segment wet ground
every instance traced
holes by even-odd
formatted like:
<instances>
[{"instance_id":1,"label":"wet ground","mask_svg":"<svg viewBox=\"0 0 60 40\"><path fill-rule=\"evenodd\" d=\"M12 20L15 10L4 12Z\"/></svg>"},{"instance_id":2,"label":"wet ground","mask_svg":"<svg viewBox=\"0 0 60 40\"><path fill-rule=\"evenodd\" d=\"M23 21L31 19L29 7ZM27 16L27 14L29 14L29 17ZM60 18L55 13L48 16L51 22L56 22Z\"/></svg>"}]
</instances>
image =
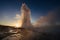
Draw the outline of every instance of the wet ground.
<instances>
[{"instance_id":1,"label":"wet ground","mask_svg":"<svg viewBox=\"0 0 60 40\"><path fill-rule=\"evenodd\" d=\"M20 29L11 28L11 29L6 27L5 28L4 27L2 28L0 27L0 29L1 31L0 31L0 40L60 40L60 28L58 27L58 30L53 31L52 28L49 28L49 30L52 30L52 32L41 32L41 30L40 29L42 29L41 27L40 29L38 28L40 30L36 31L36 29L34 30L33 29L25 29L25 28L20 28ZM54 27L55 29L57 29L57 28ZM44 29L47 28L45 27ZM5 28L7 29L5 30ZM57 31L59 31L58 33ZM4 29L3 28L4 28ZM2 30L3 29L3 30ZM9 29L9 30L8 29ZM8 31L7 30L8 30ZM44 31L44 30L43 30ZM40 31L40 32L39 32ZM56 31L56 32L55 32Z\"/></svg>"},{"instance_id":2,"label":"wet ground","mask_svg":"<svg viewBox=\"0 0 60 40\"><path fill-rule=\"evenodd\" d=\"M24 30L24 31L20 33L21 32L17 33L5 33L5 34L0 36L0 40L60 40L60 33L55 34L49 33L45 33L35 32L27 30Z\"/></svg>"}]
</instances>

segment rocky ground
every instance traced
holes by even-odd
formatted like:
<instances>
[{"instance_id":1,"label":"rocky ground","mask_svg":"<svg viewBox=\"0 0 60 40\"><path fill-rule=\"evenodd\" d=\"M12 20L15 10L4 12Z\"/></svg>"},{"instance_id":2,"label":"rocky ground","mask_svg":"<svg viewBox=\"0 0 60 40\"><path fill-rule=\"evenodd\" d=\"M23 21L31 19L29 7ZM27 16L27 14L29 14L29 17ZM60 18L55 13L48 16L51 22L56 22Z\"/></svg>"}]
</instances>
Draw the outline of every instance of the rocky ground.
<instances>
[{"instance_id":1,"label":"rocky ground","mask_svg":"<svg viewBox=\"0 0 60 40\"><path fill-rule=\"evenodd\" d=\"M7 34L4 38L3 36L1 40L60 40L60 33L55 34L49 33L45 33L35 32L24 30L26 32L23 32L19 33L21 32L17 33L13 33Z\"/></svg>"},{"instance_id":2,"label":"rocky ground","mask_svg":"<svg viewBox=\"0 0 60 40\"><path fill-rule=\"evenodd\" d=\"M14 33L10 32L12 33L8 33L0 34L0 40L30 40L32 36L32 35L35 33L30 30L27 30L25 29L18 32Z\"/></svg>"},{"instance_id":3,"label":"rocky ground","mask_svg":"<svg viewBox=\"0 0 60 40\"><path fill-rule=\"evenodd\" d=\"M0 31L0 40L60 40L60 30L59 30L60 28L58 27L58 28L53 27L55 28L55 31L52 31L52 32L44 32L44 30L43 31L42 33L41 30L37 31L32 29L25 29L25 28L15 29L13 28L11 29L9 28L10 30L13 30L13 31L9 31L8 33L7 31L3 30L0 29L1 31ZM52 30L52 28L49 28L49 30ZM57 31L56 29L58 29ZM1 31L3 31L2 33ZM4 28L4 29L6 29ZM44 29L45 29L45 28ZM40 32L39 32L40 31ZM56 32L55 32L56 31Z\"/></svg>"}]
</instances>

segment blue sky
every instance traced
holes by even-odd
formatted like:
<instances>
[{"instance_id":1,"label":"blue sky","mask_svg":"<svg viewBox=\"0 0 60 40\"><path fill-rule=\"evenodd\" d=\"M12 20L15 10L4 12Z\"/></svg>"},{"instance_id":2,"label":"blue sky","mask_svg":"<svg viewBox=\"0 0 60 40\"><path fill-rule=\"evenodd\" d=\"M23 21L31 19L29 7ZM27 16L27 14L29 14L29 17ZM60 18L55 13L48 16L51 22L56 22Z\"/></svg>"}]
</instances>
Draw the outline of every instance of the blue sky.
<instances>
[{"instance_id":1,"label":"blue sky","mask_svg":"<svg viewBox=\"0 0 60 40\"><path fill-rule=\"evenodd\" d=\"M7 24L11 25L15 23L16 21L17 20L13 18L16 17L16 14L21 14L20 11L21 6L24 1L28 7L29 7L31 11L31 14L32 20L30 21L35 22L40 16L44 16L48 14L48 12L53 12L57 14L57 20L59 20L60 22L59 16L60 18L60 12L58 12L57 13L57 9L59 11L60 9L59 10L60 6L60 0L0 0L0 24ZM13 22L13 23L12 24L12 22Z\"/></svg>"}]
</instances>

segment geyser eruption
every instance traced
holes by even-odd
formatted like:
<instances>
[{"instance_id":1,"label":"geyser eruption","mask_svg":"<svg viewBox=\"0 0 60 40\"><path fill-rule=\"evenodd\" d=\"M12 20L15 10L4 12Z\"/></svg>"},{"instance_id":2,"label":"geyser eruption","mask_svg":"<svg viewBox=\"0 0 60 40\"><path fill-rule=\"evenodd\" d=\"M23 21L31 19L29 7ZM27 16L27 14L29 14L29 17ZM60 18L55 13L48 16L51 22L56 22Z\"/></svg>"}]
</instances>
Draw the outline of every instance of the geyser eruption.
<instances>
[{"instance_id":1,"label":"geyser eruption","mask_svg":"<svg viewBox=\"0 0 60 40\"><path fill-rule=\"evenodd\" d=\"M21 13L22 21L21 19L22 23L21 26L24 28L30 28L31 27L31 23L30 18L31 20L30 14L31 14L30 10L25 3L23 3L21 9Z\"/></svg>"}]
</instances>

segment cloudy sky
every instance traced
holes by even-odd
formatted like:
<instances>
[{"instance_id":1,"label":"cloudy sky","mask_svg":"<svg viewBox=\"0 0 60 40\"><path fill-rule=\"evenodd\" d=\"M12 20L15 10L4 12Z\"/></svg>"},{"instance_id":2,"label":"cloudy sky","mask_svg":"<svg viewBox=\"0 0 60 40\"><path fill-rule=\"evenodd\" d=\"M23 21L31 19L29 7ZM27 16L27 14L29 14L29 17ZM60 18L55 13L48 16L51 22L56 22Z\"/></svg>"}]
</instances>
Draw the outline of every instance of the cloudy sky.
<instances>
[{"instance_id":1,"label":"cloudy sky","mask_svg":"<svg viewBox=\"0 0 60 40\"><path fill-rule=\"evenodd\" d=\"M0 0L0 24L7 25L15 25L17 22L17 20L20 20L20 16L21 14L20 9L23 2L24 4L24 1L29 8L30 8L31 12L31 16L32 20L31 18L32 23L37 22L35 21L41 17L41 16L45 16L49 13L52 13L57 16L55 17L57 22L60 22L60 0Z\"/></svg>"}]
</instances>

